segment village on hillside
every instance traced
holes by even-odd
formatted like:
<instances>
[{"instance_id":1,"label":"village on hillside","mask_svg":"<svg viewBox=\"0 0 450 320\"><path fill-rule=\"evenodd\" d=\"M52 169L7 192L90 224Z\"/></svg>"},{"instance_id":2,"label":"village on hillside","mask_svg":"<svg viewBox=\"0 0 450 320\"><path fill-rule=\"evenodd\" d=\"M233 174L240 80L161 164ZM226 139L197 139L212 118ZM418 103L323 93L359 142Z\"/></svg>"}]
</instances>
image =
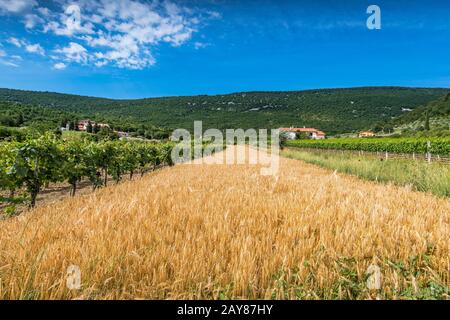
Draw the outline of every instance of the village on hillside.
<instances>
[{"instance_id":1,"label":"village on hillside","mask_svg":"<svg viewBox=\"0 0 450 320\"><path fill-rule=\"evenodd\" d=\"M118 135L119 138L127 138L131 135L127 132L112 130L110 125L106 123L97 123L94 121L87 119L83 120L74 122L67 122L66 126L59 129L62 131L77 131L91 133L98 133L100 130L105 129L110 131Z\"/></svg>"},{"instance_id":2,"label":"village on hillside","mask_svg":"<svg viewBox=\"0 0 450 320\"><path fill-rule=\"evenodd\" d=\"M76 131L90 133L95 134L99 132L103 129L111 132L115 134L120 138L127 138L131 137L130 133L122 131L113 130L108 123L99 123L89 119L84 120L67 122L65 126L60 128L61 131ZM310 127L310 128L304 126L300 128L292 126L288 128L280 128L280 133L288 140L300 140L304 139L319 140L328 139L327 134L323 131L319 129ZM374 137L377 135L371 131L363 131L356 134L358 138L367 138Z\"/></svg>"},{"instance_id":3,"label":"village on hillside","mask_svg":"<svg viewBox=\"0 0 450 320\"><path fill-rule=\"evenodd\" d=\"M287 128L280 128L280 133L288 140L299 140L303 139L320 140L326 139L328 137L324 131L314 128L310 128L304 127L300 128L292 127ZM375 133L371 131L362 131L356 134L358 138L367 138L376 137Z\"/></svg>"}]
</instances>

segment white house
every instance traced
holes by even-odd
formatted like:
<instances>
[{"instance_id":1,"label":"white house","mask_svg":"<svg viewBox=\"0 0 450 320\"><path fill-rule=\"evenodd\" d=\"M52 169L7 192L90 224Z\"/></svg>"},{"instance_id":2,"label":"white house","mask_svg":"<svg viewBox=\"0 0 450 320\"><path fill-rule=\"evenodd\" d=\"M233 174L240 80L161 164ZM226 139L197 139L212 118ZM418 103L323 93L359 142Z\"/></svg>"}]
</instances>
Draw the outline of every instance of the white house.
<instances>
[{"instance_id":1,"label":"white house","mask_svg":"<svg viewBox=\"0 0 450 320\"><path fill-rule=\"evenodd\" d=\"M297 138L297 134L298 134L302 133L307 135L310 139L318 140L323 139L325 139L326 135L325 133L317 129L313 128L296 128L290 127L292 128L280 128L280 132L284 133L287 138L293 140Z\"/></svg>"}]
</instances>

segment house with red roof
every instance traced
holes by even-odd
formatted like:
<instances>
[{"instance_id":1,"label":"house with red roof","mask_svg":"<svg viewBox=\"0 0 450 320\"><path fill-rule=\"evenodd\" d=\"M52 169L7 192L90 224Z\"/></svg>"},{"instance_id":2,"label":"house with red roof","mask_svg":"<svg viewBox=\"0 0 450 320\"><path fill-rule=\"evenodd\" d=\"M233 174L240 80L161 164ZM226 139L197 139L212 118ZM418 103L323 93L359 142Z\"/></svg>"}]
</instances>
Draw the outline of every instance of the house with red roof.
<instances>
[{"instance_id":1,"label":"house with red roof","mask_svg":"<svg viewBox=\"0 0 450 320\"><path fill-rule=\"evenodd\" d=\"M307 128L305 127L301 128L297 128L292 127L288 128L280 128L280 132L282 133L289 139L296 140L299 134L304 134L310 138L311 139L317 140L324 139L326 138L326 134L322 131L315 128Z\"/></svg>"}]
</instances>

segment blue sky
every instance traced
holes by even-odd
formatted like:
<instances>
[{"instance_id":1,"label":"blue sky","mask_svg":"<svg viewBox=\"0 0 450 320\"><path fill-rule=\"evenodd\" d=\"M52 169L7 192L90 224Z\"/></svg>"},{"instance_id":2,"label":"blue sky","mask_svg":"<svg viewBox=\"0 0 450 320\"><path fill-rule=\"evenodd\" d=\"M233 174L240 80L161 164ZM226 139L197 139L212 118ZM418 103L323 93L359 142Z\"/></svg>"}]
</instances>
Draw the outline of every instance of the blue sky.
<instances>
[{"instance_id":1,"label":"blue sky","mask_svg":"<svg viewBox=\"0 0 450 320\"><path fill-rule=\"evenodd\" d=\"M390 85L432 87L450 87L450 4L446 1L229 1L222 0L198 1L89 0L0 0L0 87L59 92L117 98L132 98L177 95L215 94L244 91L277 90L298 90L316 88ZM381 30L369 30L366 26L367 6L377 4L381 10ZM80 20L76 9L80 8Z\"/></svg>"}]
</instances>

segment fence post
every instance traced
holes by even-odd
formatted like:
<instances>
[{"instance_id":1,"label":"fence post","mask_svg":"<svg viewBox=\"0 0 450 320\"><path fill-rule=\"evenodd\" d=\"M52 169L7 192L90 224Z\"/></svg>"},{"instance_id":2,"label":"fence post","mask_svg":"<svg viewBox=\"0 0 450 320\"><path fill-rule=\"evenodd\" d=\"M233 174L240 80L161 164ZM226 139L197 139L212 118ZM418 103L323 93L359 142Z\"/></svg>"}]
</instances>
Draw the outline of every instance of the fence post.
<instances>
[{"instance_id":1,"label":"fence post","mask_svg":"<svg viewBox=\"0 0 450 320\"><path fill-rule=\"evenodd\" d=\"M385 154L385 159L388 160L389 154L388 156L388 151L386 151Z\"/></svg>"},{"instance_id":2,"label":"fence post","mask_svg":"<svg viewBox=\"0 0 450 320\"><path fill-rule=\"evenodd\" d=\"M431 142L429 141L427 141L427 161L430 165L431 163Z\"/></svg>"}]
</instances>

